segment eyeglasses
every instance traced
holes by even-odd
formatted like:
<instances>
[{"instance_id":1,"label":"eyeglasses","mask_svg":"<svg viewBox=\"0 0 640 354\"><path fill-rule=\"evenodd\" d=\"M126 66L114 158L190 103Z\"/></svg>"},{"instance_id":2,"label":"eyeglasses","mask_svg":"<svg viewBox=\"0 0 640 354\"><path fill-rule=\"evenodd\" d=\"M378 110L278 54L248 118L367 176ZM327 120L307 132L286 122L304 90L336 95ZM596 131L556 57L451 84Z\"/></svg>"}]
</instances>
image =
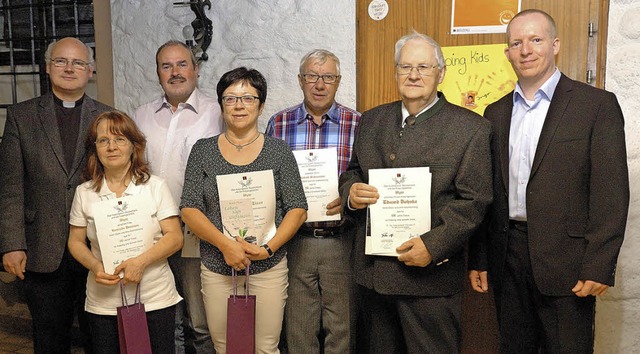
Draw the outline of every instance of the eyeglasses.
<instances>
[{"instance_id":1,"label":"eyeglasses","mask_svg":"<svg viewBox=\"0 0 640 354\"><path fill-rule=\"evenodd\" d=\"M415 67L407 64L396 64L396 70L397 74L402 75L409 75L413 69L416 69L420 76L433 76L433 70L439 66L437 65L433 65L421 64Z\"/></svg>"},{"instance_id":2,"label":"eyeglasses","mask_svg":"<svg viewBox=\"0 0 640 354\"><path fill-rule=\"evenodd\" d=\"M340 75L326 74L322 75L312 74L303 74L302 77L305 83L316 83L321 77L325 84L332 84L338 81L338 80L341 76Z\"/></svg>"},{"instance_id":3,"label":"eyeglasses","mask_svg":"<svg viewBox=\"0 0 640 354\"><path fill-rule=\"evenodd\" d=\"M66 67L70 62L74 68L78 70L86 70L90 64L84 61L77 59L70 60L65 58L55 58L48 60L56 67Z\"/></svg>"},{"instance_id":4,"label":"eyeglasses","mask_svg":"<svg viewBox=\"0 0 640 354\"><path fill-rule=\"evenodd\" d=\"M129 140L125 137L121 136L119 136L112 139L104 137L99 139L95 142L96 146L100 148L105 148L109 146L112 140L116 145L121 147L129 144Z\"/></svg>"},{"instance_id":5,"label":"eyeglasses","mask_svg":"<svg viewBox=\"0 0 640 354\"><path fill-rule=\"evenodd\" d=\"M222 99L223 103L228 106L232 106L236 104L239 100L245 105L251 105L255 103L260 98L256 96L246 95L244 96L223 96Z\"/></svg>"}]
</instances>

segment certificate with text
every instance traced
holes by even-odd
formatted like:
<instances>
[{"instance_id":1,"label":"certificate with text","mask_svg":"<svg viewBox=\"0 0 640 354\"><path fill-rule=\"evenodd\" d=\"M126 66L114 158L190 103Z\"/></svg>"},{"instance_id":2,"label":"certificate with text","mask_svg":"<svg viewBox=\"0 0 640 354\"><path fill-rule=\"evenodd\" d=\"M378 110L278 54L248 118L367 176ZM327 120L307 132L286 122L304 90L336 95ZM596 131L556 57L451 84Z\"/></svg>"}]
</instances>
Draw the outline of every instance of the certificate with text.
<instances>
[{"instance_id":1,"label":"certificate with text","mask_svg":"<svg viewBox=\"0 0 640 354\"><path fill-rule=\"evenodd\" d=\"M233 239L238 236L251 243L261 245L269 241L276 234L275 217L276 200L274 179L272 170L260 171L216 176L223 227L222 233Z\"/></svg>"},{"instance_id":2,"label":"certificate with text","mask_svg":"<svg viewBox=\"0 0 640 354\"><path fill-rule=\"evenodd\" d=\"M341 214L331 215L326 215L326 208L328 204L339 197L338 184L337 149L333 148L319 149L299 150L293 151L299 170L308 206L307 217L307 222L312 222L340 220Z\"/></svg>"},{"instance_id":3,"label":"certificate with text","mask_svg":"<svg viewBox=\"0 0 640 354\"><path fill-rule=\"evenodd\" d=\"M395 249L411 238L419 236L429 231L431 226L431 206L430 202L431 188L431 174L428 167L416 167L412 168L401 168L375 169L369 170L369 184L377 188L379 195L377 203L369 205L367 215L367 230L365 246L365 253L369 255L392 256L399 256Z\"/></svg>"},{"instance_id":4,"label":"certificate with text","mask_svg":"<svg viewBox=\"0 0 640 354\"><path fill-rule=\"evenodd\" d=\"M117 266L127 259L138 256L150 248L153 244L154 227L151 212L147 206L147 202L141 194L97 202L92 205L92 210L94 217L100 251L105 272L113 275Z\"/></svg>"}]
</instances>

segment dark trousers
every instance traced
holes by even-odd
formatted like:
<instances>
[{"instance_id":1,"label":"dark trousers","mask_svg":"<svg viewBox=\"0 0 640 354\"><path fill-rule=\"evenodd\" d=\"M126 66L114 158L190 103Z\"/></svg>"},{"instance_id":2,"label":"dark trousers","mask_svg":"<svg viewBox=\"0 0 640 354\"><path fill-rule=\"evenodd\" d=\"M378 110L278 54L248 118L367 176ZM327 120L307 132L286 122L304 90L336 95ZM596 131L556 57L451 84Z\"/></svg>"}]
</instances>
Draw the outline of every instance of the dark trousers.
<instances>
[{"instance_id":1,"label":"dark trousers","mask_svg":"<svg viewBox=\"0 0 640 354\"><path fill-rule=\"evenodd\" d=\"M394 354L409 353L422 354L426 353L435 354L459 353L461 349L461 310L462 292L448 297L391 296L378 294L376 291L359 286L359 300L363 301L357 331L360 335L366 333L365 338L359 338L357 352L361 353L382 354Z\"/></svg>"},{"instance_id":2,"label":"dark trousers","mask_svg":"<svg viewBox=\"0 0 640 354\"><path fill-rule=\"evenodd\" d=\"M175 351L174 332L175 326L175 305L168 308L152 311L146 313L152 352L155 354L173 354ZM118 331L117 316L101 315L91 314L87 314L92 340L94 354L116 354L120 353L119 346L119 336Z\"/></svg>"},{"instance_id":3,"label":"dark trousers","mask_svg":"<svg viewBox=\"0 0 640 354\"><path fill-rule=\"evenodd\" d=\"M508 252L502 281L497 292L496 300L498 319L500 330L500 343L501 353L516 353L520 354L535 353L593 353L593 332L595 297L591 296L583 298L575 296L548 296L541 293L536 286L531 267L528 245L527 229L522 227L512 227L509 232Z\"/></svg>"},{"instance_id":4,"label":"dark trousers","mask_svg":"<svg viewBox=\"0 0 640 354\"><path fill-rule=\"evenodd\" d=\"M24 281L26 300L32 318L34 353L69 353L71 348L71 330L75 314L77 314L81 333L81 345L85 347L86 353L91 353L91 348L84 307L87 271L74 261L69 259L70 255L66 254L60 266L56 271L49 273L26 272Z\"/></svg>"}]
</instances>

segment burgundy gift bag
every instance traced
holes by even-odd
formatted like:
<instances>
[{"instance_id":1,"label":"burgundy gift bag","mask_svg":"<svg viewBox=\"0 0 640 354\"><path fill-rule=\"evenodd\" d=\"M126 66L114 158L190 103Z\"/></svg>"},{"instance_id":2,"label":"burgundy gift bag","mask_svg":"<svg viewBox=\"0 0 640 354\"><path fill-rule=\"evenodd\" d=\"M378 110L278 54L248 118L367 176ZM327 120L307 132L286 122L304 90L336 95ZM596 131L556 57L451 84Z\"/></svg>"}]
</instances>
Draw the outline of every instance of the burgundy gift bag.
<instances>
[{"instance_id":1,"label":"burgundy gift bag","mask_svg":"<svg viewBox=\"0 0 640 354\"><path fill-rule=\"evenodd\" d=\"M140 299L140 284L136 285L135 303L128 305L124 288L122 281L120 281L121 294L123 306L117 308L117 316L119 337L120 351L121 354L152 354L145 308Z\"/></svg>"},{"instance_id":2,"label":"burgundy gift bag","mask_svg":"<svg viewBox=\"0 0 640 354\"><path fill-rule=\"evenodd\" d=\"M233 294L228 298L227 317L227 327L226 348L228 354L255 354L255 325L256 295L249 295L249 266L245 270L246 277L245 278L246 291L244 296L237 296L238 276L234 268L232 270Z\"/></svg>"}]
</instances>

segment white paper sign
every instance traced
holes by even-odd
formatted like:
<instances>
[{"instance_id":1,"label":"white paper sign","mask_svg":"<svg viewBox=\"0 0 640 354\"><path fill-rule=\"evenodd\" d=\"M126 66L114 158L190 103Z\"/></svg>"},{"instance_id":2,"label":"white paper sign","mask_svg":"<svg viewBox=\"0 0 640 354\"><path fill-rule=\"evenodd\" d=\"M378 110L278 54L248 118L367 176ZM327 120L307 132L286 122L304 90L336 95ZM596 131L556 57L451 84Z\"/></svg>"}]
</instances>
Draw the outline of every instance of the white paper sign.
<instances>
[{"instance_id":1,"label":"white paper sign","mask_svg":"<svg viewBox=\"0 0 640 354\"><path fill-rule=\"evenodd\" d=\"M324 149L297 150L293 151L299 170L308 206L307 217L307 222L312 222L340 220L341 214L330 215L326 215L327 207L328 204L339 197L338 184L337 149L333 147Z\"/></svg>"},{"instance_id":2,"label":"white paper sign","mask_svg":"<svg viewBox=\"0 0 640 354\"><path fill-rule=\"evenodd\" d=\"M220 207L223 225L223 233L233 239L238 236L243 237L246 241L261 245L268 242L276 233L275 218L275 188L272 170L260 171L216 176L220 201Z\"/></svg>"},{"instance_id":3,"label":"white paper sign","mask_svg":"<svg viewBox=\"0 0 640 354\"><path fill-rule=\"evenodd\" d=\"M102 260L105 272L113 275L117 266L127 259L138 256L150 248L153 244L153 221L151 212L146 205L148 203L140 194L97 202L92 205L93 213Z\"/></svg>"},{"instance_id":4,"label":"white paper sign","mask_svg":"<svg viewBox=\"0 0 640 354\"><path fill-rule=\"evenodd\" d=\"M380 196L376 204L368 205L367 235L365 245L365 253L370 255L397 256L396 248L411 238L420 236L430 230L431 222L430 197L431 187L431 174L428 167L417 167L413 168L403 168L373 169L369 170L369 184L376 187Z\"/></svg>"},{"instance_id":5,"label":"white paper sign","mask_svg":"<svg viewBox=\"0 0 640 354\"><path fill-rule=\"evenodd\" d=\"M181 253L181 257L186 258L200 258L200 240L198 236L185 224L183 234L183 247Z\"/></svg>"}]
</instances>

